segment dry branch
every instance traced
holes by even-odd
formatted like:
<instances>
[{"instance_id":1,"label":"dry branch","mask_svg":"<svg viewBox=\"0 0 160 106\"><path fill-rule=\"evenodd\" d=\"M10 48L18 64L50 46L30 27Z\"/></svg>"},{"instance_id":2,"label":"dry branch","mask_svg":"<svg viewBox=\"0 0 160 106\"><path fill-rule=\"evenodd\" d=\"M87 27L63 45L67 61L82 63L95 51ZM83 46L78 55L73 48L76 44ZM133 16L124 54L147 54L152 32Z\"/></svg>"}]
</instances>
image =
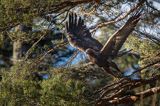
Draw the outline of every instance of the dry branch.
<instances>
[{"instance_id":1,"label":"dry branch","mask_svg":"<svg viewBox=\"0 0 160 106\"><path fill-rule=\"evenodd\" d=\"M106 106L108 104L123 104L121 103L125 104L132 103L133 101L133 103L139 100L141 99L139 98L143 98L141 97L145 98L158 93L160 92L160 87L153 87L155 88L151 88L142 92L137 93L134 95L124 96L124 97L112 100L110 100L107 104L106 102ZM140 96L143 95L142 97Z\"/></svg>"},{"instance_id":2,"label":"dry branch","mask_svg":"<svg viewBox=\"0 0 160 106\"><path fill-rule=\"evenodd\" d=\"M118 87L116 86L117 87L112 87L112 89L110 88L105 90L104 89L105 94L105 96L104 94L102 99L102 97L98 99L96 104L98 105L96 106L100 106L112 104L112 105L115 104L130 103L136 102L136 101L140 100L141 95L143 95L143 98L145 98L152 95L160 92L160 87L157 87L149 89L145 91L133 94L125 95L123 94L129 90L127 89L132 90L143 85L150 84L156 82L158 80L160 80L160 75L157 75L153 77L152 78L141 81L135 82L130 82L128 81L124 83L120 83L122 84ZM110 94L111 90L113 92L115 92ZM107 92L105 92L105 91L109 91ZM121 86L122 85L124 86Z\"/></svg>"},{"instance_id":3,"label":"dry branch","mask_svg":"<svg viewBox=\"0 0 160 106\"><path fill-rule=\"evenodd\" d=\"M138 3L136 3L138 4L131 9L129 9L131 10L126 13L124 14L126 15L117 15L119 16L114 19L110 20L106 22L98 23L97 26L96 24L94 28L91 28L92 32L96 31L98 29L106 26L107 25L115 23L120 21L127 17L128 15L139 8L144 4L145 0L142 0Z\"/></svg>"},{"instance_id":4,"label":"dry branch","mask_svg":"<svg viewBox=\"0 0 160 106\"><path fill-rule=\"evenodd\" d=\"M128 91L130 91L141 86L154 83L155 82L158 80L160 80L160 75L156 75L154 76L150 77L152 78L137 80L139 81L130 80L126 78L123 78L119 80L119 81L109 85L107 85L101 89L96 92L97 94L98 92L100 96L99 97L96 102L97 106L110 105L108 104L112 105L115 104L128 103L132 103L138 101L136 100L140 100L141 95L143 94L143 98L150 96L156 93L158 93L160 92L160 88L158 87L149 89L143 92L142 92L131 94L125 93ZM147 65L142 68L139 69L140 72L142 70L149 67L158 63L160 63L160 58L156 58L158 59L153 62Z\"/></svg>"}]
</instances>

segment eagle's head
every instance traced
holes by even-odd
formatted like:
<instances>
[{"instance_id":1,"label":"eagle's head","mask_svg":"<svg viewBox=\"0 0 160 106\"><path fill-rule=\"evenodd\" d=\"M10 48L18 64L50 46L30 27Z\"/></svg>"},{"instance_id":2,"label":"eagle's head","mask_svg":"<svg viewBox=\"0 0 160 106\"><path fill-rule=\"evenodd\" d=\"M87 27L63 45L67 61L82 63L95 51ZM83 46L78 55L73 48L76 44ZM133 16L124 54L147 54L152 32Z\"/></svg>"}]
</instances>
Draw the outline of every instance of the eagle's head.
<instances>
[{"instance_id":1,"label":"eagle's head","mask_svg":"<svg viewBox=\"0 0 160 106\"><path fill-rule=\"evenodd\" d=\"M98 59L99 61L98 56L99 58L98 52L95 51L95 50L88 48L90 49L88 49L85 51L88 57L88 58L92 63L97 64L98 64Z\"/></svg>"},{"instance_id":2,"label":"eagle's head","mask_svg":"<svg viewBox=\"0 0 160 106\"><path fill-rule=\"evenodd\" d=\"M95 50L88 48L90 49L88 49L85 51L88 56L95 57L97 56L97 54Z\"/></svg>"},{"instance_id":3,"label":"eagle's head","mask_svg":"<svg viewBox=\"0 0 160 106\"><path fill-rule=\"evenodd\" d=\"M93 63L98 65L99 67L106 66L108 63L106 59L107 58L102 57L102 56L99 51L94 51L96 50L90 48L86 50L86 54L87 54L89 60Z\"/></svg>"}]
</instances>

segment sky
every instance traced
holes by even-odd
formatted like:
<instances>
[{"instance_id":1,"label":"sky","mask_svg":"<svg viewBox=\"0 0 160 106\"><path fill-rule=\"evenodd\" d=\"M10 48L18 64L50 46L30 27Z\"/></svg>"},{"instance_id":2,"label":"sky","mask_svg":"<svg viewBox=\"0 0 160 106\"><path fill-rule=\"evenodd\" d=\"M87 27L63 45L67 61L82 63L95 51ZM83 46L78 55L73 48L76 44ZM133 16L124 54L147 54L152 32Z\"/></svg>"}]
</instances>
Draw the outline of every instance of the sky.
<instances>
[{"instance_id":1,"label":"sky","mask_svg":"<svg viewBox=\"0 0 160 106\"><path fill-rule=\"evenodd\" d=\"M160 10L160 0L148 0L148 1L153 3L153 5L156 9Z\"/></svg>"}]
</instances>

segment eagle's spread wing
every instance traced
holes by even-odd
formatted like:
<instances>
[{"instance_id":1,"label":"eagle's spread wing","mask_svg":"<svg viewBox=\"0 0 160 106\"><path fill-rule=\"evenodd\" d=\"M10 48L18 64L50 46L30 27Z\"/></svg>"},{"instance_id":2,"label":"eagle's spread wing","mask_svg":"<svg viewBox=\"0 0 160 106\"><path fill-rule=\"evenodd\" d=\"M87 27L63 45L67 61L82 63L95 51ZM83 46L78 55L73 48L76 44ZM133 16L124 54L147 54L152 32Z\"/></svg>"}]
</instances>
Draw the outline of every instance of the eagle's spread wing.
<instances>
[{"instance_id":1,"label":"eagle's spread wing","mask_svg":"<svg viewBox=\"0 0 160 106\"><path fill-rule=\"evenodd\" d=\"M125 24L124 26L123 26L109 38L109 39L101 50L101 54L104 56L109 57L107 56L116 57L120 49L126 40L129 35L134 29L140 18L140 13L139 13L137 14L136 14L130 18L128 20Z\"/></svg>"},{"instance_id":2,"label":"eagle's spread wing","mask_svg":"<svg viewBox=\"0 0 160 106\"><path fill-rule=\"evenodd\" d=\"M96 51L100 51L103 46L102 45L100 42L92 37L91 34L87 28L84 24L84 22L82 18L81 17L77 18L77 15L72 13L70 14L69 15L69 20L70 21L66 22L67 36L67 38L70 44L74 47L84 52L88 49L89 49L89 48L94 50Z\"/></svg>"}]
</instances>

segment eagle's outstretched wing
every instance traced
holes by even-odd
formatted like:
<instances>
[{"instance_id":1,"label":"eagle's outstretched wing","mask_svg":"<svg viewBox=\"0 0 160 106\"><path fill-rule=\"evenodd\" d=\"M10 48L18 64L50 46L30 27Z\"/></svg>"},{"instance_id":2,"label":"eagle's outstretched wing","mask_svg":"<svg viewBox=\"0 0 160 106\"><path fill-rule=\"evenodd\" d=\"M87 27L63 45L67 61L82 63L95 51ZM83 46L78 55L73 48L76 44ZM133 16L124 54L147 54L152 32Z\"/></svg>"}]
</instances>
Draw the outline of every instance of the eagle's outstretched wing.
<instances>
[{"instance_id":1,"label":"eagle's outstretched wing","mask_svg":"<svg viewBox=\"0 0 160 106\"><path fill-rule=\"evenodd\" d=\"M138 22L140 18L140 15L142 14L138 13L136 14L130 18L128 20L125 24L125 25L121 27L118 31L113 34L106 43L101 50L101 54L106 57L107 57L111 56L112 58L116 57L119 51L126 40L127 38L134 29Z\"/></svg>"},{"instance_id":2,"label":"eagle's outstretched wing","mask_svg":"<svg viewBox=\"0 0 160 106\"><path fill-rule=\"evenodd\" d=\"M67 39L68 39L70 44L74 47L84 52L88 49L89 49L89 48L94 50L96 51L100 51L103 46L102 45L100 42L92 37L91 34L87 28L84 24L84 22L82 18L81 17L77 18L77 15L72 13L70 14L69 15L69 20L70 21L66 22L67 35Z\"/></svg>"}]
</instances>

